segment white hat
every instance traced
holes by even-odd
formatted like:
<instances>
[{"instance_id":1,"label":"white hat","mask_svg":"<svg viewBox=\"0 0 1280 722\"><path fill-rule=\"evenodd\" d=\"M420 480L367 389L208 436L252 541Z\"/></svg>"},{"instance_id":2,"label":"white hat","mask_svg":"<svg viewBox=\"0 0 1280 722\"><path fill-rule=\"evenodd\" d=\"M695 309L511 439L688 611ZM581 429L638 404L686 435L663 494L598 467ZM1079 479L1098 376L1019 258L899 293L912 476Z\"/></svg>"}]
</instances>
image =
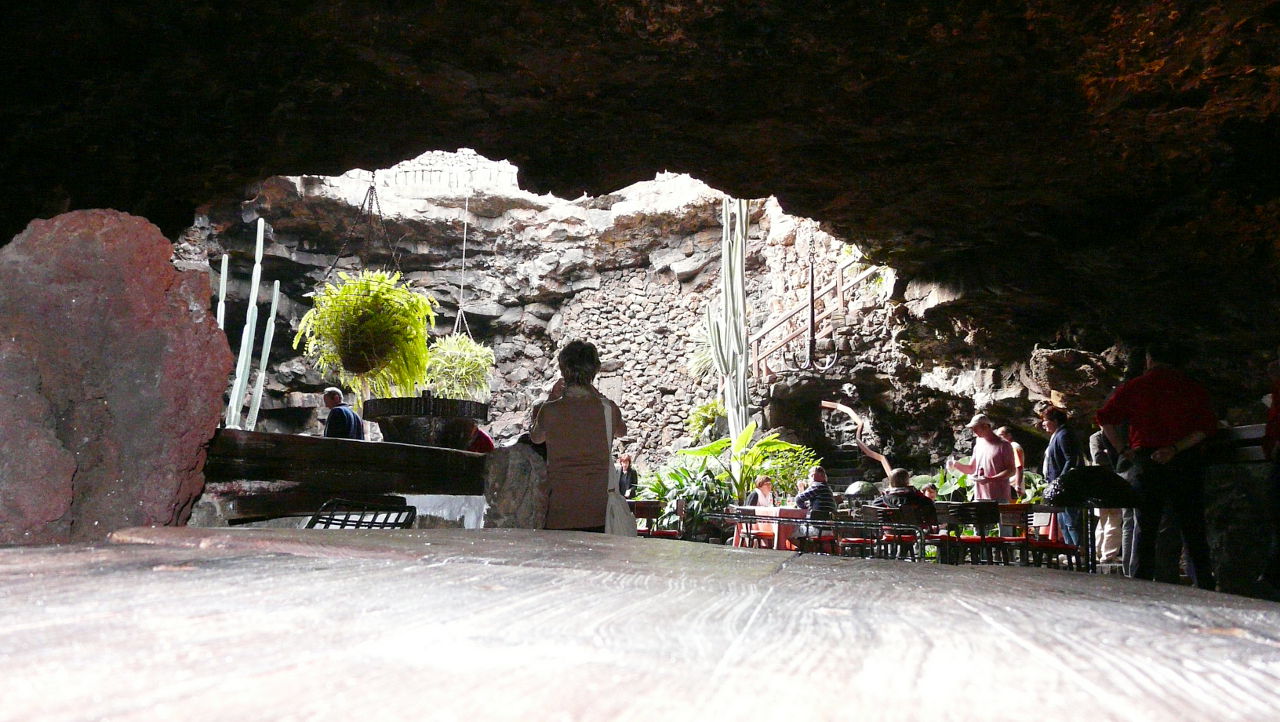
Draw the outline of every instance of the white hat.
<instances>
[{"instance_id":1,"label":"white hat","mask_svg":"<svg viewBox=\"0 0 1280 722\"><path fill-rule=\"evenodd\" d=\"M981 424L985 424L989 426L995 426L987 415L979 413L973 416L969 423L966 426L966 428L973 428Z\"/></svg>"}]
</instances>

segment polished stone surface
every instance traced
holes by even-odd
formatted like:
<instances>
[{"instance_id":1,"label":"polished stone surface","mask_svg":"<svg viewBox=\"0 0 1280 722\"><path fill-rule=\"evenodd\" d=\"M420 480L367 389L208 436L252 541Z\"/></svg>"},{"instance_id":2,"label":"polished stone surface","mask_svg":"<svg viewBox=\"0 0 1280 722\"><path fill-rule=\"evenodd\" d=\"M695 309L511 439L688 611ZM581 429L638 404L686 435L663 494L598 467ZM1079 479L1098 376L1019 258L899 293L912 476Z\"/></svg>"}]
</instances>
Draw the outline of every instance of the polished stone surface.
<instances>
[{"instance_id":1,"label":"polished stone surface","mask_svg":"<svg viewBox=\"0 0 1280 722\"><path fill-rule=\"evenodd\" d=\"M964 567L841 558L564 532L440 529L385 532L150 528L115 533L116 545L0 548L0 668L6 694L0 718L58 720L435 718L439 719L970 719L1270 719L1280 707L1280 604L1108 576L1015 567Z\"/></svg>"}]
</instances>

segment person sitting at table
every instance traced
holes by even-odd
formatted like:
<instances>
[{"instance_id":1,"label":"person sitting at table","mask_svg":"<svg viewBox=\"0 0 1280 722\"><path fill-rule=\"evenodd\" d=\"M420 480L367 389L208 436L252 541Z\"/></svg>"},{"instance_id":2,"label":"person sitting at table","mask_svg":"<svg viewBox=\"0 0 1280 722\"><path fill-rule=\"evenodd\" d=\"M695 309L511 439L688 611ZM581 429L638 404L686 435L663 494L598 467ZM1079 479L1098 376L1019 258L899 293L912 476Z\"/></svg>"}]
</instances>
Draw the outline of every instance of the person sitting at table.
<instances>
[{"instance_id":1,"label":"person sitting at table","mask_svg":"<svg viewBox=\"0 0 1280 722\"><path fill-rule=\"evenodd\" d=\"M938 492L938 488L936 484L931 482L925 485L921 490L924 495L929 499L936 502Z\"/></svg>"},{"instance_id":2,"label":"person sitting at table","mask_svg":"<svg viewBox=\"0 0 1280 722\"><path fill-rule=\"evenodd\" d=\"M811 520L830 520L837 509L833 493L828 485L828 478L825 469L819 465L810 468L807 486L795 499L795 506L808 511L807 518ZM815 525L806 524L799 527L793 537L800 541L821 537L821 530Z\"/></svg>"},{"instance_id":3,"label":"person sitting at table","mask_svg":"<svg viewBox=\"0 0 1280 722\"><path fill-rule=\"evenodd\" d=\"M813 466L809 471L809 478L805 490L795 497L795 505L799 508L809 510L808 518L822 518L821 514L826 514L827 518L836 511L836 505L833 493L829 487L827 474L823 466Z\"/></svg>"},{"instance_id":4,"label":"person sitting at table","mask_svg":"<svg viewBox=\"0 0 1280 722\"><path fill-rule=\"evenodd\" d=\"M922 521L928 524L936 523L936 509L933 501L923 493L910 484L910 473L905 469L893 469L887 480L889 488L880 495L874 505L892 508L910 508L918 511Z\"/></svg>"},{"instance_id":5,"label":"person sitting at table","mask_svg":"<svg viewBox=\"0 0 1280 722\"><path fill-rule=\"evenodd\" d=\"M768 476L760 476L755 483L755 488L748 494L744 503L745 506L760 507L770 507L774 506L772 494L772 479Z\"/></svg>"}]
</instances>

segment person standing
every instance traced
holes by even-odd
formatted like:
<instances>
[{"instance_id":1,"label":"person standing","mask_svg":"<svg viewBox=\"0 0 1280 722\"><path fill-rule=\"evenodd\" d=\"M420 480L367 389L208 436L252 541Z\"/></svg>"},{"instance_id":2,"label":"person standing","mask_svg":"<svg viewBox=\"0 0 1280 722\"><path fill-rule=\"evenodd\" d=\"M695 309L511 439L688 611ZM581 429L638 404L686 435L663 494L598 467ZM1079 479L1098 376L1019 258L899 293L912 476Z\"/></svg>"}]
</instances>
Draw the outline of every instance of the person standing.
<instances>
[{"instance_id":1,"label":"person standing","mask_svg":"<svg viewBox=\"0 0 1280 722\"><path fill-rule=\"evenodd\" d=\"M329 409L325 424L324 437L364 440L365 436L362 420L352 407L345 402L343 392L335 387L328 387L323 394L323 404Z\"/></svg>"},{"instance_id":2,"label":"person standing","mask_svg":"<svg viewBox=\"0 0 1280 722\"><path fill-rule=\"evenodd\" d=\"M1026 462L1025 451L1021 445L1013 440L1012 429L1006 425L995 430L996 435L1003 440L1009 442L1014 451L1015 461L1015 468L1014 475L1011 481L1012 493L1014 500L1021 500L1025 493L1025 485L1024 474Z\"/></svg>"},{"instance_id":3,"label":"person standing","mask_svg":"<svg viewBox=\"0 0 1280 722\"><path fill-rule=\"evenodd\" d=\"M1068 417L1062 409L1051 406L1041 412L1041 425L1051 436L1043 461L1043 473L1046 483L1052 483L1079 464L1080 456L1077 444L1067 425ZM1083 527L1079 509L1072 508L1058 513L1058 522L1061 529L1064 542L1073 546L1080 546Z\"/></svg>"},{"instance_id":4,"label":"person standing","mask_svg":"<svg viewBox=\"0 0 1280 722\"><path fill-rule=\"evenodd\" d=\"M626 498L632 498L636 487L638 483L638 474L632 465L632 458L630 454L624 453L618 456L618 486L619 492Z\"/></svg>"},{"instance_id":5,"label":"person standing","mask_svg":"<svg viewBox=\"0 0 1280 722\"><path fill-rule=\"evenodd\" d=\"M1188 573L1199 588L1214 589L1216 585L1206 536L1202 442L1217 432L1217 422L1207 391L1180 369L1186 353L1171 343L1152 344L1147 350L1146 373L1120 386L1095 417L1109 440L1133 466L1133 482L1142 502L1135 510L1134 555L1131 576L1143 579L1154 579L1156 544L1162 513L1169 508L1181 532L1183 544L1189 558ZM1128 423L1128 439L1121 438L1118 425Z\"/></svg>"},{"instance_id":6,"label":"person standing","mask_svg":"<svg viewBox=\"0 0 1280 722\"><path fill-rule=\"evenodd\" d=\"M993 500L1004 503L1009 502L1011 498L1010 482L1016 467L1016 457L1010 443L996 436L990 418L984 414L976 414L966 426L972 430L976 438L970 463L963 463L948 459L947 469L969 475L975 484L975 499L980 500Z\"/></svg>"},{"instance_id":7,"label":"person standing","mask_svg":"<svg viewBox=\"0 0 1280 722\"><path fill-rule=\"evenodd\" d=\"M626 426L618 406L595 389L592 383L601 366L595 345L575 339L566 344L557 357L561 377L552 388L547 400L533 407L530 434L532 443L546 443L549 498L545 529L604 532L609 493L617 493L610 483L612 438L626 433Z\"/></svg>"},{"instance_id":8,"label":"person standing","mask_svg":"<svg viewBox=\"0 0 1280 722\"><path fill-rule=\"evenodd\" d=\"M1102 563L1112 563L1121 562L1129 557L1123 543L1123 510L1116 508L1099 510L1096 535L1098 548L1098 560ZM1089 437L1090 460L1092 465L1101 466L1115 473L1118 460L1118 455L1102 431L1098 430Z\"/></svg>"}]
</instances>

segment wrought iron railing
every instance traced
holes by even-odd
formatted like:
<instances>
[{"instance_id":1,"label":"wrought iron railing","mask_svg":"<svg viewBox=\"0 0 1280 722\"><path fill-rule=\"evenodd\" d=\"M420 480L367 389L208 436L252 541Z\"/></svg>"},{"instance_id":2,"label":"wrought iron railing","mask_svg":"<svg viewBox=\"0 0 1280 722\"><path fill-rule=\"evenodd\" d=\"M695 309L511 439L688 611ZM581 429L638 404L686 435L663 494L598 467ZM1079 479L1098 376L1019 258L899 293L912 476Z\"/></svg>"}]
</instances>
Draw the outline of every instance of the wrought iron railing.
<instances>
[{"instance_id":1,"label":"wrought iron railing","mask_svg":"<svg viewBox=\"0 0 1280 722\"><path fill-rule=\"evenodd\" d=\"M785 311L749 338L753 375L758 377L766 365L783 370L803 370L813 368L825 370L833 365L834 358L827 364L818 364L815 358L814 344L819 338L834 337L837 328L844 325L848 297L857 286L876 275L881 270L873 266L847 278L849 269L857 264L853 259L837 266L834 280L815 290L811 267L810 272L810 300ZM788 328L796 318L806 318L807 323L797 324L778 338L770 341L770 337L779 327ZM793 344L803 338L807 344L807 357L802 361L797 358L800 354L792 349ZM816 304L817 300L824 300L824 309L817 313ZM774 357L782 362L775 367L766 362ZM785 357L789 351L792 357L789 362Z\"/></svg>"}]
</instances>

